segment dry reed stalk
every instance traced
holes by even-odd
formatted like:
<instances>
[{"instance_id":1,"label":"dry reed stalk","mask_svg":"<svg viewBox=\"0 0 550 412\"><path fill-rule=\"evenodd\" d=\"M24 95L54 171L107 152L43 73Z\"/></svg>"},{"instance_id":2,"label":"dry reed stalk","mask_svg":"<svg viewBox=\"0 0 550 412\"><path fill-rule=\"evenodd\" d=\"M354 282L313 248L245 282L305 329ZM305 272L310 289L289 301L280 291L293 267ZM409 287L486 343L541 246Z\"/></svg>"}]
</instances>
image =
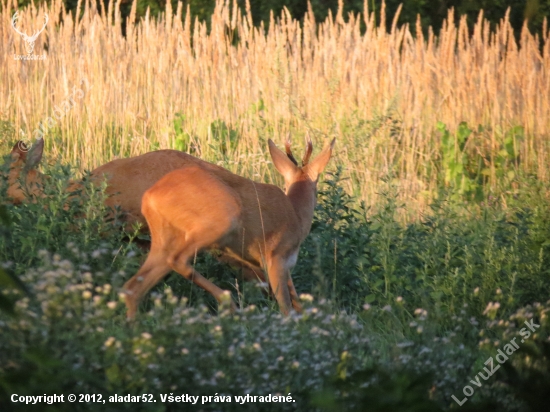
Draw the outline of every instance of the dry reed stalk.
<instances>
[{"instance_id":1,"label":"dry reed stalk","mask_svg":"<svg viewBox=\"0 0 550 412\"><path fill-rule=\"evenodd\" d=\"M520 124L527 133L521 147L522 167L546 180L550 149L550 43L546 28L542 40L524 30L517 44L507 16L493 33L481 14L471 36L463 18L456 27L451 12L439 35L423 36L420 28L376 26L374 14L343 17L341 12L317 24L310 13L301 25L286 12L270 21L269 29L251 27L251 16L220 0L215 8L210 33L203 23L192 24L188 17L183 22L181 2L174 14L169 4L166 13L156 21L148 16L134 25L136 5L134 1L126 39L121 35L121 17L116 4L101 16L91 3L83 1L83 18L76 22L63 8L61 0L54 0L49 8L31 6L19 12L19 29L30 33L41 24L45 12L51 20L36 42L35 54L47 53L44 61L16 61L11 55L24 53L23 42L7 23L0 26L0 113L29 139L41 120L52 115L54 107L66 99L73 87L86 78L92 87L47 134L47 153L90 169L115 157L135 155L157 148L174 147L174 117L177 112L184 113L183 128L190 135L197 154L250 177L271 180L275 178L267 165L266 140L269 136L281 141L290 129L298 139L309 128L317 146L329 136L337 136L336 161L344 166L348 187L371 205L380 186L380 176L392 169L397 172L401 199L407 202L409 218L421 212L436 186L435 159L439 152L439 137L434 131L437 121L442 121L453 131L462 120L475 128L479 123L492 130L477 137L476 146L496 151L507 129ZM240 134L238 144L225 160L216 148L211 124L218 118ZM0 6L0 20L8 23L17 6L15 0L5 0ZM361 35L360 22L366 23L366 32ZM235 46L233 36L238 35L239 41ZM261 100L265 110L257 109Z\"/></svg>"}]
</instances>

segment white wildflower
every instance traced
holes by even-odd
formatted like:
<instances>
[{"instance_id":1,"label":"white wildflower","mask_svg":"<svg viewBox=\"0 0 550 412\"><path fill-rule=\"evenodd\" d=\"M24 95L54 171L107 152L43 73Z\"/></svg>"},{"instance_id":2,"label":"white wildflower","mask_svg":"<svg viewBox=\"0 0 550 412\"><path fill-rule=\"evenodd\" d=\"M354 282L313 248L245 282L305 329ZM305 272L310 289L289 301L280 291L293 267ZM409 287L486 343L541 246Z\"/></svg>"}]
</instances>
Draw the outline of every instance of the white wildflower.
<instances>
[{"instance_id":1,"label":"white wildflower","mask_svg":"<svg viewBox=\"0 0 550 412\"><path fill-rule=\"evenodd\" d=\"M312 302L313 300L313 296L310 294L300 294L299 298L300 298L301 301L308 302Z\"/></svg>"},{"instance_id":2,"label":"white wildflower","mask_svg":"<svg viewBox=\"0 0 550 412\"><path fill-rule=\"evenodd\" d=\"M116 339L115 338L111 336L112 337L110 337L105 341L104 346L107 347L107 348L112 346L116 341Z\"/></svg>"}]
</instances>

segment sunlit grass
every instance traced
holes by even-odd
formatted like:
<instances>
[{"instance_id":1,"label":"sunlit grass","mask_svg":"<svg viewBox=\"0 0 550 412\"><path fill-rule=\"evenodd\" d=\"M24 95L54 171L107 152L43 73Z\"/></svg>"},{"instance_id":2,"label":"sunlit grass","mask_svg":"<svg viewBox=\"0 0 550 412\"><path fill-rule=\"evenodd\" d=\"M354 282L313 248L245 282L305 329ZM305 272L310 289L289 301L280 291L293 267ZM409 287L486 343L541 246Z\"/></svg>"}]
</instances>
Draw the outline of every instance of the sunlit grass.
<instances>
[{"instance_id":1,"label":"sunlit grass","mask_svg":"<svg viewBox=\"0 0 550 412\"><path fill-rule=\"evenodd\" d=\"M373 15L329 17L317 25L308 14L302 24L284 14L270 22L269 29L250 27L247 16L223 2L218 3L209 33L205 24L182 21L182 6L172 11L168 2L166 13L157 20L147 18L134 24L135 13L131 14L126 39L121 34L121 16L115 9L103 16L83 1L82 19L75 23L72 15L63 11L61 0L56 0L49 6L30 7L19 11L19 29L30 33L41 26L46 11L51 18L44 32L38 36L34 53L48 55L44 61L15 61L11 55L25 53L22 38L6 23L0 29L0 119L12 121L16 134L3 140L33 139L33 133L76 88L86 92L46 134L46 153L90 169L114 158L135 155L159 148L180 148L247 176L269 181L277 179L264 160L268 158L266 140L273 137L280 145L290 130L297 150L302 147L304 131L309 130L318 149L330 137L337 137L335 162L344 166L346 189L372 205L380 186L380 176L394 170L401 200L408 202L404 216L417 217L434 194L439 174L440 136L435 127L440 120L453 132L463 120L473 128L485 127L469 144L470 150L484 153L490 186L499 185L493 159L510 127L523 126L526 135L520 146L520 168L547 180L550 121L550 42L546 31L542 40L524 30L517 44L507 18L492 33L481 15L471 37L463 19L457 27L450 18L439 33L424 38L419 27L378 27ZM5 1L0 8L0 20L9 22L15 9ZM7 151L7 141L1 141L2 151ZM89 90L82 87L82 80L89 82Z\"/></svg>"}]
</instances>

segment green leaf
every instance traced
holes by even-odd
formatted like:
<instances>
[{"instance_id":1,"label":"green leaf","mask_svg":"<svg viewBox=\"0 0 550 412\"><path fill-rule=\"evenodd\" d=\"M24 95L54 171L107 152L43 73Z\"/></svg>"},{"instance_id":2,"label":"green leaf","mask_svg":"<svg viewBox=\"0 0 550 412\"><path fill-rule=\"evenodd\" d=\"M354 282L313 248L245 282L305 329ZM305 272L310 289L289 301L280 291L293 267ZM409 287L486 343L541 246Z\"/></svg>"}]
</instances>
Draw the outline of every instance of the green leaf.
<instances>
[{"instance_id":1,"label":"green leaf","mask_svg":"<svg viewBox=\"0 0 550 412\"><path fill-rule=\"evenodd\" d=\"M28 294L28 292L24 284L15 276L0 268L0 289L4 289L13 288L20 290ZM0 311L4 312L12 316L14 313L15 300L4 295L0 293Z\"/></svg>"},{"instance_id":2,"label":"green leaf","mask_svg":"<svg viewBox=\"0 0 550 412\"><path fill-rule=\"evenodd\" d=\"M120 370L119 366L116 364L114 364L107 368L105 372L107 379L109 383L115 383L120 381L122 376Z\"/></svg>"},{"instance_id":3,"label":"green leaf","mask_svg":"<svg viewBox=\"0 0 550 412\"><path fill-rule=\"evenodd\" d=\"M6 207L4 205L0 205L0 223L4 224L2 225L8 226L11 222L11 220Z\"/></svg>"},{"instance_id":4,"label":"green leaf","mask_svg":"<svg viewBox=\"0 0 550 412\"><path fill-rule=\"evenodd\" d=\"M373 302L376 298L377 297L373 294L370 294L366 296L364 300L365 303L369 303L369 304Z\"/></svg>"},{"instance_id":5,"label":"green leaf","mask_svg":"<svg viewBox=\"0 0 550 412\"><path fill-rule=\"evenodd\" d=\"M20 290L26 293L28 292L24 283L16 276L1 268L0 269L0 287L5 288L15 288Z\"/></svg>"}]
</instances>

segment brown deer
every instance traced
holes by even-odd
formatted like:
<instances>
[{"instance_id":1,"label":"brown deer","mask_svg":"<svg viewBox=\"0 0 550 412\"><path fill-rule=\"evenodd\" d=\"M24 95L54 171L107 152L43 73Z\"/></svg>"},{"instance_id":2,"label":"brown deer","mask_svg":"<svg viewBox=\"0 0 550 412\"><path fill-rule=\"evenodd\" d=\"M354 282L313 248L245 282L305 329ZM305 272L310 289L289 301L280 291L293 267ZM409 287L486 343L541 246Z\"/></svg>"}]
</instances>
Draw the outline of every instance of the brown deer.
<instances>
[{"instance_id":1,"label":"brown deer","mask_svg":"<svg viewBox=\"0 0 550 412\"><path fill-rule=\"evenodd\" d=\"M331 156L335 140L309 164L313 143L308 139L306 152L300 168L290 150L290 140L286 145L287 156L269 139L269 150L276 169L283 175L285 183L285 193L275 185L257 183L234 174L220 167L204 162L192 164L169 173L144 193L142 201L142 213L147 221L152 237L151 250L143 266L123 287L128 319L134 319L141 298L172 269L212 294L219 302L223 301L224 291L197 272L190 264L190 260L201 250L218 250L231 259L255 270L262 268L266 270L271 289L283 314L288 314L292 308L297 311L302 311L290 274L291 269L295 266L300 245L310 231L316 199L317 180Z\"/></svg>"},{"instance_id":2,"label":"brown deer","mask_svg":"<svg viewBox=\"0 0 550 412\"><path fill-rule=\"evenodd\" d=\"M92 181L97 185L101 184L103 179L107 179L106 195L107 193L106 205L113 208L118 205L124 214L125 221L130 228L136 222L146 225L146 221L141 213L141 199L146 190L168 173L174 170L193 163L207 163L186 153L174 150L159 150L130 158L116 159L93 170L90 174ZM25 200L28 194L35 196L43 196L41 187L47 177L35 169L42 158L45 141L41 138L29 149L25 143L18 141L14 146L11 152L11 160L7 180L8 184L7 197L13 203L18 204ZM83 186L81 181L74 181L69 184L68 191L74 192Z\"/></svg>"}]
</instances>

